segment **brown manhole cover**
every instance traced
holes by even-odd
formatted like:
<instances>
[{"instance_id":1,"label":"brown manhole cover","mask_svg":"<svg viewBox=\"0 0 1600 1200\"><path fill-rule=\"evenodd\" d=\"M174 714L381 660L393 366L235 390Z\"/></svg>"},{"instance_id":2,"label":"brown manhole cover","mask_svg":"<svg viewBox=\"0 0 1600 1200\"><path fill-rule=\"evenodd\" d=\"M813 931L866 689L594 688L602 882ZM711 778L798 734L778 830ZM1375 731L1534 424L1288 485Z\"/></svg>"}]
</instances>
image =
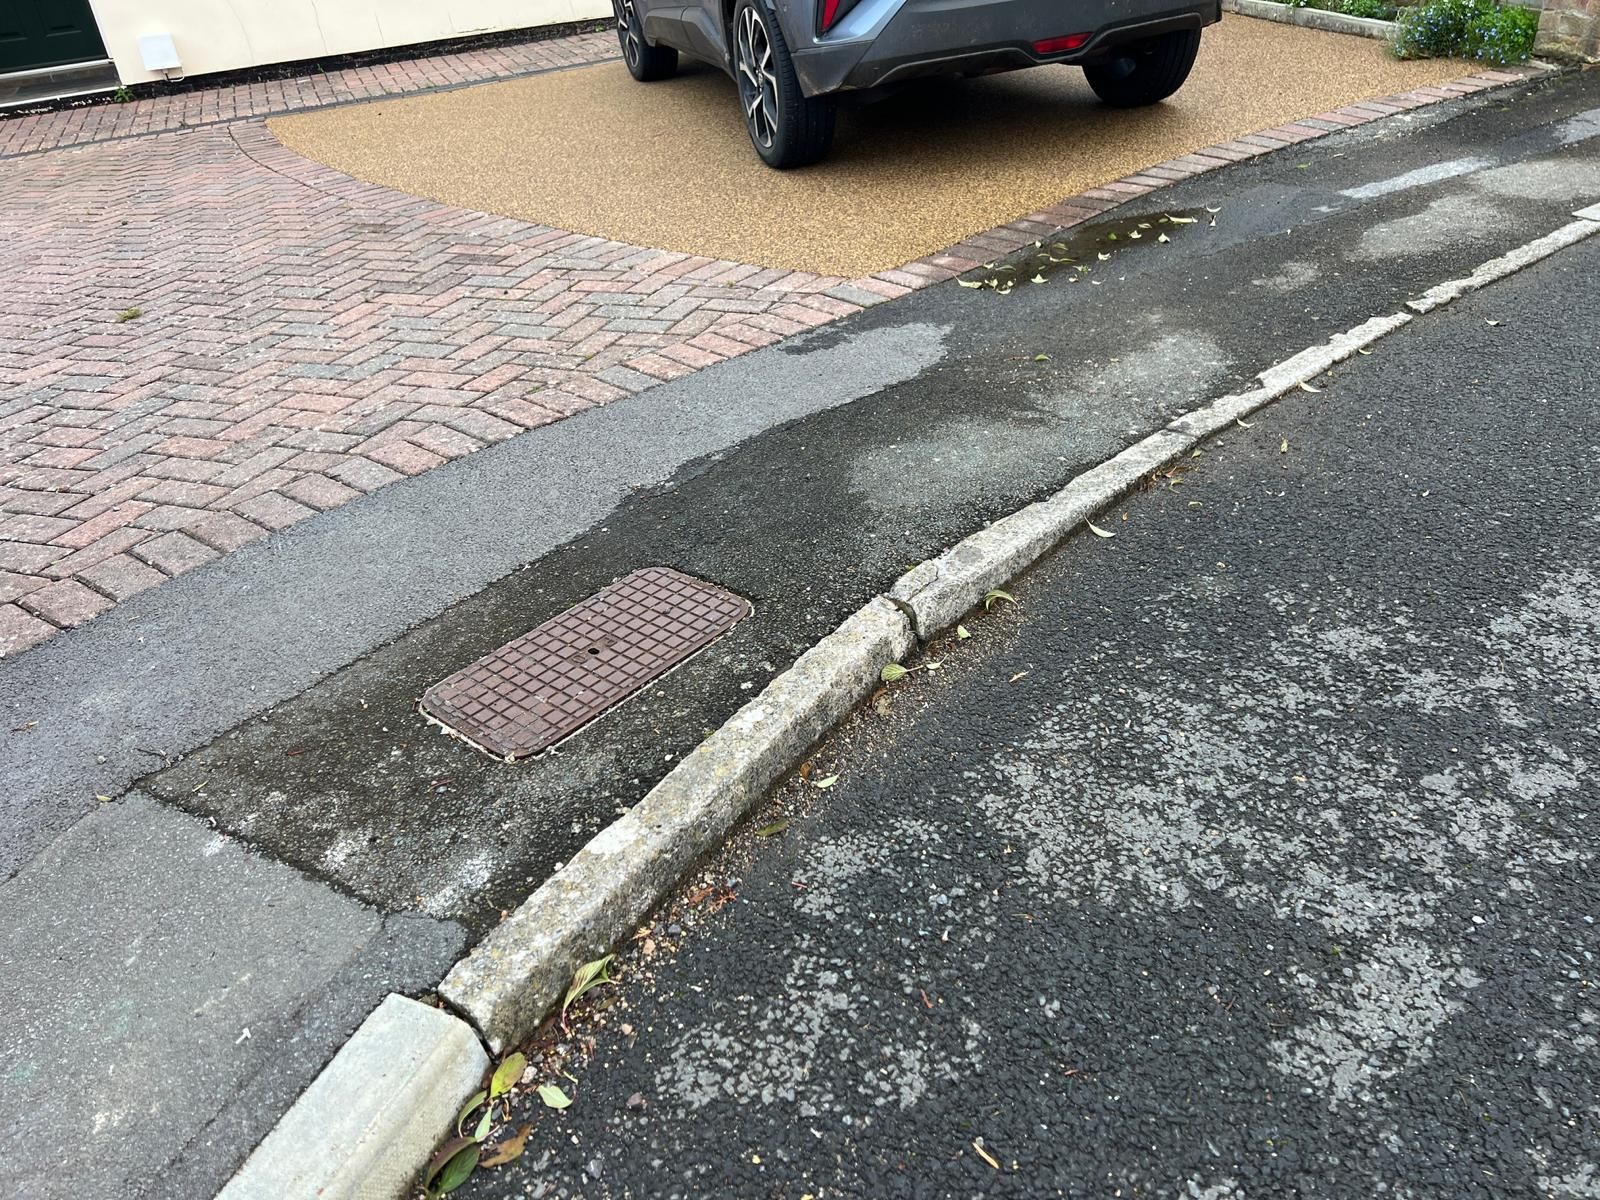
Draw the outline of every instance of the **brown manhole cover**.
<instances>
[{"instance_id":1,"label":"brown manhole cover","mask_svg":"<svg viewBox=\"0 0 1600 1200\"><path fill-rule=\"evenodd\" d=\"M752 611L750 602L721 588L667 568L651 567L633 573L429 688L421 700L423 714L488 753L510 761L533 755L555 744L717 639Z\"/></svg>"}]
</instances>

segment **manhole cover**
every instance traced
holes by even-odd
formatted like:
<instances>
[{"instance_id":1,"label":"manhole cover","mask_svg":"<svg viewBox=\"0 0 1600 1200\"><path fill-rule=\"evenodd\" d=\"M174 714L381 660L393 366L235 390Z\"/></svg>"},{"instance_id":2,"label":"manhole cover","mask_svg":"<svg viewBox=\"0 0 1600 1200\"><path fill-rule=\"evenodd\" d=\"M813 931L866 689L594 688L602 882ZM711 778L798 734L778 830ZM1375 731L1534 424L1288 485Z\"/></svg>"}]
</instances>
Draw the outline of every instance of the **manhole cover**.
<instances>
[{"instance_id":1,"label":"manhole cover","mask_svg":"<svg viewBox=\"0 0 1600 1200\"><path fill-rule=\"evenodd\" d=\"M556 743L717 639L752 611L750 602L723 589L670 569L655 567L638 570L426 690L420 703L424 715L489 753L510 761L533 755Z\"/></svg>"}]
</instances>

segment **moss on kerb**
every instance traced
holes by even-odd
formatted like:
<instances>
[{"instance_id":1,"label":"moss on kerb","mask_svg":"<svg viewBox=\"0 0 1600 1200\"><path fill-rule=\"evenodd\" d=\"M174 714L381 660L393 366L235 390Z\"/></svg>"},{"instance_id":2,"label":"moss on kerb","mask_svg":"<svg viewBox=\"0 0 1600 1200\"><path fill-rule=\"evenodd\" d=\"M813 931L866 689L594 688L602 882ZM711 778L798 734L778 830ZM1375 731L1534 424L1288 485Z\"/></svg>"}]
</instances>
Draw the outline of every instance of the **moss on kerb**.
<instances>
[{"instance_id":1,"label":"moss on kerb","mask_svg":"<svg viewBox=\"0 0 1600 1200\"><path fill-rule=\"evenodd\" d=\"M555 1006L577 966L602 954L633 929L695 863L718 848L729 829L842 718L875 687L883 664L901 659L915 643L909 621L894 604L880 597L871 601L805 654L667 775L636 807L597 835L450 972L438 991L474 1024L497 1054L529 1035Z\"/></svg>"}]
</instances>

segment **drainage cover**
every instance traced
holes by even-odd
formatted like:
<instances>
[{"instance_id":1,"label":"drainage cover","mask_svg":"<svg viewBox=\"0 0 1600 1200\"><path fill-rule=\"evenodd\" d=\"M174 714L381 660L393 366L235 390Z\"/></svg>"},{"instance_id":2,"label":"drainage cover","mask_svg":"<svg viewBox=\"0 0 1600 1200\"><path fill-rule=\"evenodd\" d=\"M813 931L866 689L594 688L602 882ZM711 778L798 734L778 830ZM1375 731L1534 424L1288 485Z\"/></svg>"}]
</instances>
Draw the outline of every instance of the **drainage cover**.
<instances>
[{"instance_id":1,"label":"drainage cover","mask_svg":"<svg viewBox=\"0 0 1600 1200\"><path fill-rule=\"evenodd\" d=\"M426 690L420 703L424 715L494 756L510 761L538 753L566 737L720 637L752 611L750 602L721 588L664 567L638 570Z\"/></svg>"}]
</instances>

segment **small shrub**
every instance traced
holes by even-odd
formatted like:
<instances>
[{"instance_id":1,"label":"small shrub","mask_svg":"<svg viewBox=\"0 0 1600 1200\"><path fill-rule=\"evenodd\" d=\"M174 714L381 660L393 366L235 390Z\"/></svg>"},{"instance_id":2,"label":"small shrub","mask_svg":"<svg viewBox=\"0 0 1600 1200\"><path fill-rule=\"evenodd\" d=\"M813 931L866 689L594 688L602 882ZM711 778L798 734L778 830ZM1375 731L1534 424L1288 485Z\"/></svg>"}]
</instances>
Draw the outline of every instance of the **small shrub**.
<instances>
[{"instance_id":1,"label":"small shrub","mask_svg":"<svg viewBox=\"0 0 1600 1200\"><path fill-rule=\"evenodd\" d=\"M1507 65L1524 61L1531 56L1537 35L1539 19L1537 11L1517 6L1508 6L1495 9L1471 26L1465 49L1467 57L1492 65Z\"/></svg>"},{"instance_id":2,"label":"small shrub","mask_svg":"<svg viewBox=\"0 0 1600 1200\"><path fill-rule=\"evenodd\" d=\"M1402 12L1391 49L1397 58L1408 59L1450 56L1470 58L1493 65L1505 65L1526 60L1531 55L1538 25L1538 13L1515 5L1502 7L1491 0L1431 0Z\"/></svg>"},{"instance_id":3,"label":"small shrub","mask_svg":"<svg viewBox=\"0 0 1600 1200\"><path fill-rule=\"evenodd\" d=\"M1381 0L1342 0L1338 7L1340 11L1349 16L1382 20L1393 19L1395 11L1394 6Z\"/></svg>"}]
</instances>

